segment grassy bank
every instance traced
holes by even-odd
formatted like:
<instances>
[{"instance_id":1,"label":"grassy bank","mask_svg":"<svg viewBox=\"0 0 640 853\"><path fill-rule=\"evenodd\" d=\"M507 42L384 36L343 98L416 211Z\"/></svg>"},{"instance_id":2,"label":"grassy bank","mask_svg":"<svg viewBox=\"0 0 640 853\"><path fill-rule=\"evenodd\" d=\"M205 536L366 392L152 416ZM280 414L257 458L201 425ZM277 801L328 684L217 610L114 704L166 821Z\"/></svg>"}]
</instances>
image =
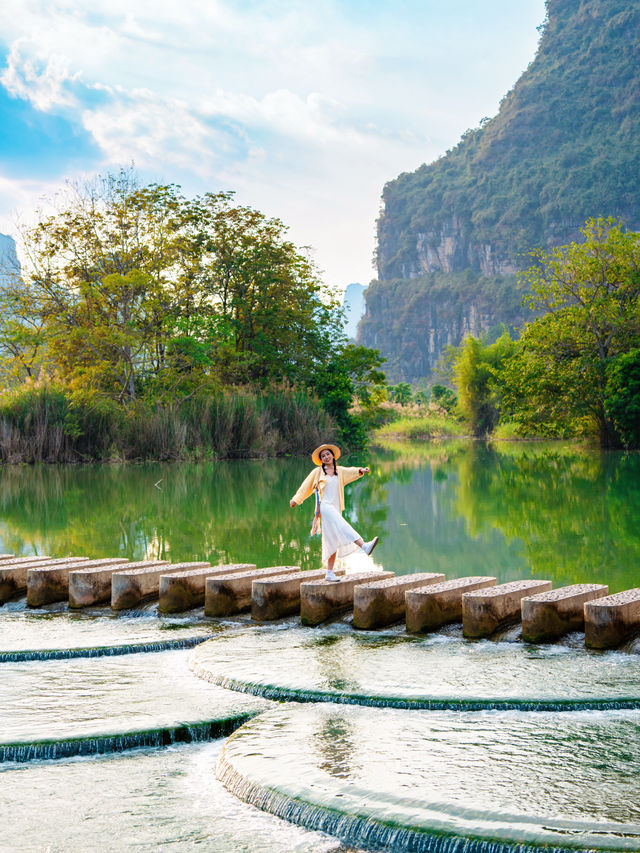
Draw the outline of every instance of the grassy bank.
<instances>
[{"instance_id":1,"label":"grassy bank","mask_svg":"<svg viewBox=\"0 0 640 853\"><path fill-rule=\"evenodd\" d=\"M302 393L290 390L264 393L236 392L203 399L187 399L179 402L161 403L138 400L124 406L103 397L80 395L52 387L34 387L12 392L0 397L0 458L3 463L51 463L224 458L247 458L304 453L320 442L335 439L335 426L319 402Z\"/></svg>"}]
</instances>

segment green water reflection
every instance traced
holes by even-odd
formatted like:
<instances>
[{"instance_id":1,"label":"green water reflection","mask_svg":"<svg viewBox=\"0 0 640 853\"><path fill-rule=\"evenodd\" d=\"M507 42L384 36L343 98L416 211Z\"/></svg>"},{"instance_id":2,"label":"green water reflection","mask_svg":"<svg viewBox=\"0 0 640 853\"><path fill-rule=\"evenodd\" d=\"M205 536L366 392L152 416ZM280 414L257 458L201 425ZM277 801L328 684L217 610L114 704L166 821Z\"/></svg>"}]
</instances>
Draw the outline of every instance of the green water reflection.
<instances>
[{"instance_id":1,"label":"green water reflection","mask_svg":"<svg viewBox=\"0 0 640 853\"><path fill-rule=\"evenodd\" d=\"M381 535L375 561L396 572L441 571L449 577L490 573L502 581L531 576L550 577L556 585L580 582L605 582L614 591L640 585L640 455L582 450L573 446L534 444L492 445L459 441L445 444L397 447L346 460L348 464L371 464L373 474L348 488L346 515L365 538ZM308 569L320 566L320 538L310 539L311 503L291 511L287 502L310 467L306 460L289 459L194 464L80 467L6 467L0 470L0 547L16 554L86 555L90 557L124 555L130 559L161 558L176 561L207 559L214 563L245 561L260 565L299 564Z\"/></svg>"}]
</instances>

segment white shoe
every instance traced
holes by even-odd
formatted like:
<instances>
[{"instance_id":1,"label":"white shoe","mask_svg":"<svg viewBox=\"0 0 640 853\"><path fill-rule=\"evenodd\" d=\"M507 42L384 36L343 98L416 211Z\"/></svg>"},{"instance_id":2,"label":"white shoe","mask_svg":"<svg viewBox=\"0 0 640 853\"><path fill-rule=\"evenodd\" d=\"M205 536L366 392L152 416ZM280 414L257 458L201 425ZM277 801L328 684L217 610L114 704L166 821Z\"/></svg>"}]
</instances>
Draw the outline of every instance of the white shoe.
<instances>
[{"instance_id":1,"label":"white shoe","mask_svg":"<svg viewBox=\"0 0 640 853\"><path fill-rule=\"evenodd\" d=\"M362 548L364 552L368 555L370 555L378 543L379 539L377 536L370 541L363 544Z\"/></svg>"},{"instance_id":2,"label":"white shoe","mask_svg":"<svg viewBox=\"0 0 640 853\"><path fill-rule=\"evenodd\" d=\"M334 582L339 580L338 576L337 576L333 570L327 570L326 574L324 579L327 581L331 581Z\"/></svg>"}]
</instances>

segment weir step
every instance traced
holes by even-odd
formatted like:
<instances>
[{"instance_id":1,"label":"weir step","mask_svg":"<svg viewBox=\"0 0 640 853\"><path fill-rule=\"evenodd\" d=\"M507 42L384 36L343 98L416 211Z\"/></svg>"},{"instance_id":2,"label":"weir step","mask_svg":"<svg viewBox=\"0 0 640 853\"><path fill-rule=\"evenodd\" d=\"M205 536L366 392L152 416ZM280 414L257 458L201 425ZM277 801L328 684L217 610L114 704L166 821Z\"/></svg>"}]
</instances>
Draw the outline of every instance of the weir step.
<instances>
[{"instance_id":1,"label":"weir step","mask_svg":"<svg viewBox=\"0 0 640 853\"><path fill-rule=\"evenodd\" d=\"M34 607L68 599L68 593L69 573L75 568L87 568L119 564L127 561L123 558L112 558L91 560L86 558L74 558L67 560L62 560L56 565L29 568L27 575L27 605Z\"/></svg>"},{"instance_id":2,"label":"weir step","mask_svg":"<svg viewBox=\"0 0 640 853\"><path fill-rule=\"evenodd\" d=\"M551 590L552 582L547 580L520 580L504 583L491 588L464 593L462 597L462 613L463 635L468 638L480 638L490 636L499 629L519 620L521 616L521 601L523 597Z\"/></svg>"},{"instance_id":3,"label":"weir step","mask_svg":"<svg viewBox=\"0 0 640 853\"><path fill-rule=\"evenodd\" d=\"M207 565L206 567L168 574L161 574L159 585L159 612L164 613L172 613L185 611L203 605L205 598L205 584L207 578L230 574L257 570L256 564L226 564L214 566Z\"/></svg>"},{"instance_id":4,"label":"weir step","mask_svg":"<svg viewBox=\"0 0 640 853\"><path fill-rule=\"evenodd\" d=\"M628 639L640 634L640 587L613 594L584 604L585 643L589 648L600 649L615 648Z\"/></svg>"},{"instance_id":5,"label":"weir step","mask_svg":"<svg viewBox=\"0 0 640 853\"><path fill-rule=\"evenodd\" d=\"M449 580L413 590L407 590L405 594L406 610L406 631L412 633L426 633L435 631L447 624L462 621L462 596L464 592L496 586L497 581L496 577L478 576L469 576Z\"/></svg>"},{"instance_id":6,"label":"weir step","mask_svg":"<svg viewBox=\"0 0 640 853\"><path fill-rule=\"evenodd\" d=\"M339 613L353 606L354 596L354 590L359 584L394 577L394 573L389 571L370 571L350 574L337 581L316 580L302 583L300 589L300 617L303 624L314 626Z\"/></svg>"},{"instance_id":7,"label":"weir step","mask_svg":"<svg viewBox=\"0 0 640 853\"><path fill-rule=\"evenodd\" d=\"M145 600L159 595L159 584L161 575L188 570L208 567L208 562L188 562L171 564L166 561L156 561L154 565L142 568L132 569L128 568L122 572L114 573L111 580L111 607L115 610L132 609Z\"/></svg>"},{"instance_id":8,"label":"weir step","mask_svg":"<svg viewBox=\"0 0 640 853\"><path fill-rule=\"evenodd\" d=\"M148 560L144 561L130 562L123 558L118 564L103 565L98 567L75 569L69 573L68 586L69 608L79 608L111 603L111 594L112 578L115 573L158 565L158 561ZM166 565L168 561L160 561L160 565Z\"/></svg>"},{"instance_id":9,"label":"weir step","mask_svg":"<svg viewBox=\"0 0 640 853\"><path fill-rule=\"evenodd\" d=\"M601 598L608 595L608 586L600 584L576 584L524 597L521 602L522 638L527 642L537 643L551 641L571 631L582 631L584 627L584 604L589 601Z\"/></svg>"},{"instance_id":10,"label":"weir step","mask_svg":"<svg viewBox=\"0 0 640 853\"><path fill-rule=\"evenodd\" d=\"M366 630L371 630L384 627L405 619L406 615L406 591L413 589L423 587L444 581L445 577L443 573L417 573L396 577L359 584L354 591L354 616L353 623L355 628Z\"/></svg>"},{"instance_id":11,"label":"weir step","mask_svg":"<svg viewBox=\"0 0 640 853\"><path fill-rule=\"evenodd\" d=\"M300 607L300 587L303 582L323 579L325 575L325 570L313 570L252 581L251 618L260 622L274 620L299 613ZM335 575L344 576L344 569L335 569Z\"/></svg>"},{"instance_id":12,"label":"weir step","mask_svg":"<svg viewBox=\"0 0 640 853\"><path fill-rule=\"evenodd\" d=\"M253 571L207 578L205 584L205 616L228 616L251 609L253 581L271 576L284 575L300 572L300 566L278 566L264 568Z\"/></svg>"}]
</instances>

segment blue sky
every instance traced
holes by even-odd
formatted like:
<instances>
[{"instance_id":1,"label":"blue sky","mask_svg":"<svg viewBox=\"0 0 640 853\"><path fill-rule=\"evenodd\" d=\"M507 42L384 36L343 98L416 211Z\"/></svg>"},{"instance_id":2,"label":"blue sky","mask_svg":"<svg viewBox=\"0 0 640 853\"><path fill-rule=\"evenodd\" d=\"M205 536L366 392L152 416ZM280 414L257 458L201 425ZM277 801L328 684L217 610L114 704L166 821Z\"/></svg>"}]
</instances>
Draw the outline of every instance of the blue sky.
<instances>
[{"instance_id":1,"label":"blue sky","mask_svg":"<svg viewBox=\"0 0 640 853\"><path fill-rule=\"evenodd\" d=\"M180 183L187 193L233 189L239 201L285 221L296 244L309 246L328 283L341 289L353 280L367 283L374 274L371 261L381 192L386 181L433 160L453 146L463 131L497 112L499 102L534 56L544 11L542 0L289 0L2 0L0 7L0 232L14 233L17 218L28 222L44 197L52 197L67 179L81 179L134 163L143 180Z\"/></svg>"}]
</instances>

